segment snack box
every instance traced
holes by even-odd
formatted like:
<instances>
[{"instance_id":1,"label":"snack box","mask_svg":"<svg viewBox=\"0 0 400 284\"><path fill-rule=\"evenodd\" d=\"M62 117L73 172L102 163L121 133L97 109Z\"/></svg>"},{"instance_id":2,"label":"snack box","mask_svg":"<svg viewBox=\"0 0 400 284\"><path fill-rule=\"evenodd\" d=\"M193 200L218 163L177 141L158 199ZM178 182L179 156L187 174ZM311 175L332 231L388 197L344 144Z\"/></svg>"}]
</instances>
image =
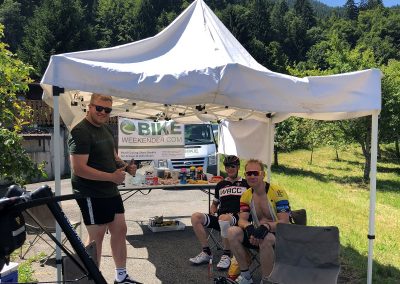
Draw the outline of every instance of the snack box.
<instances>
[{"instance_id":1,"label":"snack box","mask_svg":"<svg viewBox=\"0 0 400 284\"><path fill-rule=\"evenodd\" d=\"M161 224L155 224L151 221L153 220L149 220L148 227L152 232L157 232L176 231L183 230L185 229L185 225L183 222L179 221L163 221L163 223Z\"/></svg>"}]
</instances>

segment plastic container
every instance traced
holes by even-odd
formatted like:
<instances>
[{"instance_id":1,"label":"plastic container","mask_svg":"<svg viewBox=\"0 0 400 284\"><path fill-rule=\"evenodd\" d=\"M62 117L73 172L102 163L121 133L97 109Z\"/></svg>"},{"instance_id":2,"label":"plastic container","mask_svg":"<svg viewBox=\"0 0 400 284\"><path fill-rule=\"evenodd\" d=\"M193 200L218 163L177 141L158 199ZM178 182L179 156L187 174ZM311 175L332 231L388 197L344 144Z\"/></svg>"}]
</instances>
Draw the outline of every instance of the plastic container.
<instances>
[{"instance_id":1,"label":"plastic container","mask_svg":"<svg viewBox=\"0 0 400 284\"><path fill-rule=\"evenodd\" d=\"M240 269L239 265L235 257L232 257L231 259L231 263L227 274L228 278L234 281L237 279L241 272Z\"/></svg>"},{"instance_id":2,"label":"plastic container","mask_svg":"<svg viewBox=\"0 0 400 284\"><path fill-rule=\"evenodd\" d=\"M203 178L203 167L198 167L196 171L196 179L198 180L202 180Z\"/></svg>"},{"instance_id":3,"label":"plastic container","mask_svg":"<svg viewBox=\"0 0 400 284\"><path fill-rule=\"evenodd\" d=\"M180 172L179 170L175 170L175 169L171 171L171 175L172 179L178 180L179 178Z\"/></svg>"},{"instance_id":4,"label":"plastic container","mask_svg":"<svg viewBox=\"0 0 400 284\"><path fill-rule=\"evenodd\" d=\"M182 168L179 174L179 183L182 184L187 184L186 168Z\"/></svg>"},{"instance_id":5,"label":"plastic container","mask_svg":"<svg viewBox=\"0 0 400 284\"><path fill-rule=\"evenodd\" d=\"M154 185L154 176L153 172L149 171L147 173L146 171L145 180L145 184L148 185Z\"/></svg>"},{"instance_id":6,"label":"plastic container","mask_svg":"<svg viewBox=\"0 0 400 284\"><path fill-rule=\"evenodd\" d=\"M18 283L18 263L10 262L9 265L5 265L1 271L0 274L0 283Z\"/></svg>"},{"instance_id":7,"label":"plastic container","mask_svg":"<svg viewBox=\"0 0 400 284\"><path fill-rule=\"evenodd\" d=\"M166 226L156 226L154 222L150 219L148 224L148 228L153 232L157 232L176 231L183 230L185 229L185 225L184 223L180 221L176 221L175 224Z\"/></svg>"},{"instance_id":8,"label":"plastic container","mask_svg":"<svg viewBox=\"0 0 400 284\"><path fill-rule=\"evenodd\" d=\"M195 180L196 178L196 168L195 166L191 166L190 169L190 179L191 179Z\"/></svg>"}]
</instances>

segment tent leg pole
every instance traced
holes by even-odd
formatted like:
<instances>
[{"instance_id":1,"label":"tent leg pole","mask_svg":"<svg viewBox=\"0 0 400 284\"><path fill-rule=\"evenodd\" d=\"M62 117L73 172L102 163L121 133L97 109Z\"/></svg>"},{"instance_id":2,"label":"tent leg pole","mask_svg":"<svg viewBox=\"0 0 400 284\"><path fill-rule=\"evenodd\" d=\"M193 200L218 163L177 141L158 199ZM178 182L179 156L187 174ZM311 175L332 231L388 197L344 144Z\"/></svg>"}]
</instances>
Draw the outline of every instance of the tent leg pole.
<instances>
[{"instance_id":1,"label":"tent leg pole","mask_svg":"<svg viewBox=\"0 0 400 284\"><path fill-rule=\"evenodd\" d=\"M53 146L54 144L54 168L55 190L55 195L57 196L61 195L61 158L60 135L60 125L59 102L59 98L60 94L65 91L63 89L55 86L53 86L54 109L53 114L53 119L54 131L53 135L54 141ZM56 250L56 254L57 276L57 280L60 284L62 280L61 271L62 267L61 262L61 250L57 245ZM57 222L56 231L56 239L61 242L61 228Z\"/></svg>"},{"instance_id":2,"label":"tent leg pole","mask_svg":"<svg viewBox=\"0 0 400 284\"><path fill-rule=\"evenodd\" d=\"M267 142L268 146L267 159L267 182L270 183L271 181L271 163L273 150L274 144L274 125L271 118L270 117L268 123Z\"/></svg>"},{"instance_id":3,"label":"tent leg pole","mask_svg":"<svg viewBox=\"0 0 400 284\"><path fill-rule=\"evenodd\" d=\"M369 220L368 243L369 241L368 256L367 284L372 284L372 277L373 255L373 244L375 237L375 217L376 195L376 181L377 161L378 123L378 112L375 112L372 116L372 122L371 145L371 159L370 182L370 201Z\"/></svg>"}]
</instances>

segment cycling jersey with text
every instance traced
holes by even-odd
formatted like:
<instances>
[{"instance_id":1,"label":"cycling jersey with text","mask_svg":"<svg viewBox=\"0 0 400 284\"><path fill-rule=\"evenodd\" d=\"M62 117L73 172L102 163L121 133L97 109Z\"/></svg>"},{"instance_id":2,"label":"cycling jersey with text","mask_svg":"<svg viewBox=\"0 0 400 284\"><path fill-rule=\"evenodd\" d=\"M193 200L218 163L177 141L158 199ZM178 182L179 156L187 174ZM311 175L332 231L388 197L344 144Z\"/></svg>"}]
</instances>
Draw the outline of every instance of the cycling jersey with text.
<instances>
[{"instance_id":1,"label":"cycling jersey with text","mask_svg":"<svg viewBox=\"0 0 400 284\"><path fill-rule=\"evenodd\" d=\"M218 215L229 213L238 213L240 210L240 199L242 195L247 189L249 187L245 179L240 178L239 180L232 182L228 179L223 180L216 185L215 192L215 196L214 201L219 203Z\"/></svg>"}]
</instances>

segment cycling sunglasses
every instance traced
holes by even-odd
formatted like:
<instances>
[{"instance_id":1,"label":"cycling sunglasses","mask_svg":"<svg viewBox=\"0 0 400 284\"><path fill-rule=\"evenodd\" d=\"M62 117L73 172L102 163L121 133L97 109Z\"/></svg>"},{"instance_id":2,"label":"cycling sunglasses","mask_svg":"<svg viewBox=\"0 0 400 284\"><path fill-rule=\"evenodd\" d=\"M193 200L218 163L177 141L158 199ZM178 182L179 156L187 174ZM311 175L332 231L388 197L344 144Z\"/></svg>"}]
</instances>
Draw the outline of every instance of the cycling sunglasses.
<instances>
[{"instance_id":1,"label":"cycling sunglasses","mask_svg":"<svg viewBox=\"0 0 400 284\"><path fill-rule=\"evenodd\" d=\"M239 166L232 164L225 164L225 166L224 164L225 168L236 168Z\"/></svg>"},{"instance_id":2,"label":"cycling sunglasses","mask_svg":"<svg viewBox=\"0 0 400 284\"><path fill-rule=\"evenodd\" d=\"M246 176L252 176L252 175L257 177L258 176L262 174L264 172L262 171L247 171L245 172Z\"/></svg>"},{"instance_id":3,"label":"cycling sunglasses","mask_svg":"<svg viewBox=\"0 0 400 284\"><path fill-rule=\"evenodd\" d=\"M94 106L97 112L102 112L104 110L106 114L107 114L111 113L112 109L112 108L105 107L97 105L92 104L92 106Z\"/></svg>"}]
</instances>

